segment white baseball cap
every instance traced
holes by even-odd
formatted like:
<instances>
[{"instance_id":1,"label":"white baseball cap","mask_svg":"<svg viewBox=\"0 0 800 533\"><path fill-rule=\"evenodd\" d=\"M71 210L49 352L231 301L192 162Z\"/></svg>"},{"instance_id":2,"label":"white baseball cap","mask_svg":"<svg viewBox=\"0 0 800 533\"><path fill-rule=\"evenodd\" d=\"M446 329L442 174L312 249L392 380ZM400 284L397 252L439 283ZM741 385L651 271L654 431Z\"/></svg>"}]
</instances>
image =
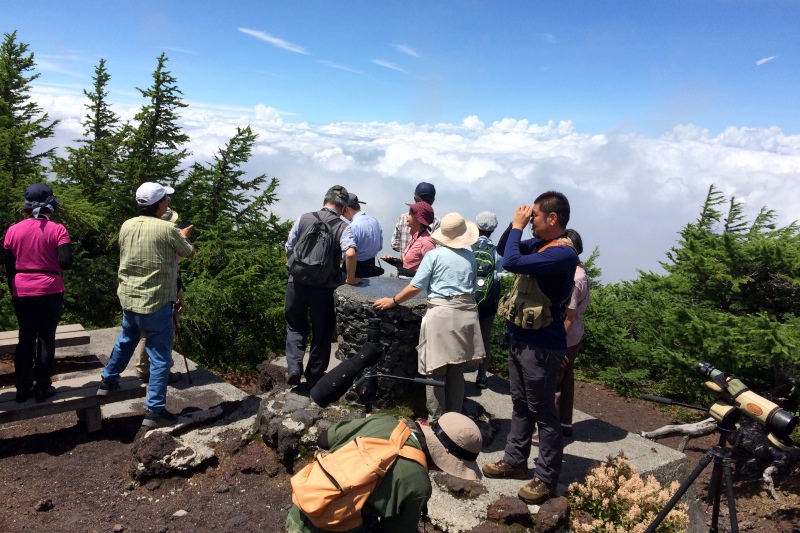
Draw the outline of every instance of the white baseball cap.
<instances>
[{"instance_id":1,"label":"white baseball cap","mask_svg":"<svg viewBox=\"0 0 800 533\"><path fill-rule=\"evenodd\" d=\"M147 206L152 205L162 200L166 195L175 193L173 188L167 186L163 186L157 183L149 182L145 182L136 190L136 200L138 205L143 206Z\"/></svg>"}]
</instances>

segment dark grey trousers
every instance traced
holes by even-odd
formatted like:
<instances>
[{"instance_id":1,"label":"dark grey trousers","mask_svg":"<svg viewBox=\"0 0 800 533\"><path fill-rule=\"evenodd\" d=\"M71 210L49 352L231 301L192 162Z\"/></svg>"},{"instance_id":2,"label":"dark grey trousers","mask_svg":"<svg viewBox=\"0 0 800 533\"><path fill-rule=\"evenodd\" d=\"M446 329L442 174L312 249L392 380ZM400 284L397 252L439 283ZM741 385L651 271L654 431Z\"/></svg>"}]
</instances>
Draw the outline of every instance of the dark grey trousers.
<instances>
[{"instance_id":1,"label":"dark grey trousers","mask_svg":"<svg viewBox=\"0 0 800 533\"><path fill-rule=\"evenodd\" d=\"M285 314L287 336L285 350L288 374L303 373L303 361L308 335L312 337L308 364L304 374L307 382L313 385L325 374L330 360L331 342L335 327L334 289L310 286L297 283L288 283L285 304Z\"/></svg>"},{"instance_id":2,"label":"dark grey trousers","mask_svg":"<svg viewBox=\"0 0 800 533\"><path fill-rule=\"evenodd\" d=\"M546 483L557 483L561 472L563 449L561 424L554 400L560 364L565 354L565 350L546 350L512 338L510 340L508 361L509 375L512 403L512 414L511 425L505 449L504 460L511 465L517 467L526 466L532 448L531 437L538 424L540 441L535 473L536 477Z\"/></svg>"}]
</instances>

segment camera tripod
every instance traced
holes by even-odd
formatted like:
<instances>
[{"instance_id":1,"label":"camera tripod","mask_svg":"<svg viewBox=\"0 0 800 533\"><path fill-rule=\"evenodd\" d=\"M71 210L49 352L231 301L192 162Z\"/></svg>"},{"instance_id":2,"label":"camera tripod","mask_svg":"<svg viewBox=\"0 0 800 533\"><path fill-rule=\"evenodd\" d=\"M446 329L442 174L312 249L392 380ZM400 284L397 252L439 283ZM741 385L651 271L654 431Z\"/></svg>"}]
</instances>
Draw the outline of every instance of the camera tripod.
<instances>
[{"instance_id":1,"label":"camera tripod","mask_svg":"<svg viewBox=\"0 0 800 533\"><path fill-rule=\"evenodd\" d=\"M682 482L677 491L664 507L645 531L645 533L653 533L668 514L683 496L707 466L713 461L713 466L706 503L713 502L712 518L708 533L717 533L722 490L722 482L724 478L730 522L730 533L739 533L731 467L731 448L727 446L727 440L729 435L736 431L736 426L740 413L735 409L729 409L721 418L717 419L716 429L720 434L718 444L706 452L690 475ZM647 395L642 395L643 399L684 406L709 412L707 408L675 402L671 400Z\"/></svg>"}]
</instances>

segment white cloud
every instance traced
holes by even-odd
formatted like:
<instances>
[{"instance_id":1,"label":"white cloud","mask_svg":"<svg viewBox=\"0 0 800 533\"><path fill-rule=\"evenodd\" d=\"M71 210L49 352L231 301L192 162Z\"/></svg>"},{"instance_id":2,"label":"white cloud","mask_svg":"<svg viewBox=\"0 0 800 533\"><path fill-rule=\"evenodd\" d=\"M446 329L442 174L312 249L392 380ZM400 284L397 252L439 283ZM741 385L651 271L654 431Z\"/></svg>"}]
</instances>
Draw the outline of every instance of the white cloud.
<instances>
[{"instance_id":1,"label":"white cloud","mask_svg":"<svg viewBox=\"0 0 800 533\"><path fill-rule=\"evenodd\" d=\"M415 58L421 58L420 54L416 50L409 46L404 44L397 44L393 46L397 50L402 53Z\"/></svg>"},{"instance_id":2,"label":"white cloud","mask_svg":"<svg viewBox=\"0 0 800 533\"><path fill-rule=\"evenodd\" d=\"M377 65L403 73L407 73L407 71L401 67L395 64L385 60L377 59L373 59L372 62Z\"/></svg>"},{"instance_id":3,"label":"white cloud","mask_svg":"<svg viewBox=\"0 0 800 533\"><path fill-rule=\"evenodd\" d=\"M518 203L531 203L539 193L549 189L564 191L573 206L570 225L582 233L587 254L598 245L604 282L635 278L638 270L657 270L684 225L696 219L711 184L745 202L748 216L753 216L764 204L777 211L781 225L800 218L800 136L787 136L778 128L728 128L716 135L691 124L678 125L660 137L650 138L634 133L590 134L575 131L572 121L536 124L524 119L505 118L486 125L476 116L465 117L461 122L426 125L391 123L337 123L320 125L283 121L282 112L263 104L250 108L192 103L183 113L182 125L189 136L193 161L207 162L238 128L249 124L259 136L247 169L252 175L267 174L281 179L276 214L289 219L320 205L325 190L334 183L343 184L367 203L365 210L376 217L384 227L385 251L389 251L390 230L420 180L435 183L438 193L434 207L439 217L456 210L469 218L486 209L497 213L503 227L509 222ZM84 99L77 91L39 87L31 93L52 118L63 119L52 142L63 148L81 136ZM128 103L114 107L118 114L131 117L137 108Z\"/></svg>"},{"instance_id":4,"label":"white cloud","mask_svg":"<svg viewBox=\"0 0 800 533\"><path fill-rule=\"evenodd\" d=\"M759 66L776 58L778 56L771 56L760 59L754 63Z\"/></svg>"},{"instance_id":5,"label":"white cloud","mask_svg":"<svg viewBox=\"0 0 800 533\"><path fill-rule=\"evenodd\" d=\"M342 70L348 72L359 74L363 74L363 72L344 65L339 64L332 61L324 60L319 60L318 62L331 68Z\"/></svg>"},{"instance_id":6,"label":"white cloud","mask_svg":"<svg viewBox=\"0 0 800 533\"><path fill-rule=\"evenodd\" d=\"M293 44L264 32L245 28L236 28L241 32L252 36L280 48L293 52L301 54L308 54L308 52L301 46Z\"/></svg>"},{"instance_id":7,"label":"white cloud","mask_svg":"<svg viewBox=\"0 0 800 533\"><path fill-rule=\"evenodd\" d=\"M543 41L548 44L557 44L556 36L550 33L542 33L541 36Z\"/></svg>"}]
</instances>

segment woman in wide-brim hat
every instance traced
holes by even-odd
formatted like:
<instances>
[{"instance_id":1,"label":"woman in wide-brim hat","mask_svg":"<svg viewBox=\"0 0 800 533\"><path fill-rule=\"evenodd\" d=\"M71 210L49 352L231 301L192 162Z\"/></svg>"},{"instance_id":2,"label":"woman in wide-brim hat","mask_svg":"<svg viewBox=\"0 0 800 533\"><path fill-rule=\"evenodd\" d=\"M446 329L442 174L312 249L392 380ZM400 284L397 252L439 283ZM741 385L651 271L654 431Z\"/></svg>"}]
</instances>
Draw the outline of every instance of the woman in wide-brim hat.
<instances>
[{"instance_id":1,"label":"woman in wide-brim hat","mask_svg":"<svg viewBox=\"0 0 800 533\"><path fill-rule=\"evenodd\" d=\"M461 412L464 394L463 366L468 362L482 359L485 355L474 297L477 268L473 252L468 247L478 239L478 227L457 213L450 213L442 219L440 227L432 233L432 237L440 246L426 254L410 284L394 297L378 299L374 304L375 309L384 310L410 299L425 289L428 297L428 307L421 326L418 349L418 369L420 373L445 382L445 388L428 386L426 390L426 398L429 420L436 420L445 412Z\"/></svg>"},{"instance_id":2,"label":"woman in wide-brim hat","mask_svg":"<svg viewBox=\"0 0 800 533\"><path fill-rule=\"evenodd\" d=\"M61 271L70 267L73 260L69 235L65 227L51 219L60 203L49 186L43 183L36 183L26 187L23 210L27 218L11 226L6 233L4 240L4 250L8 284L19 325L19 336L14 358L15 372L16 402L21 403L26 402L33 392L36 402L43 402L56 393L51 381L54 362L55 338L56 329L61 316L65 287Z\"/></svg>"}]
</instances>

